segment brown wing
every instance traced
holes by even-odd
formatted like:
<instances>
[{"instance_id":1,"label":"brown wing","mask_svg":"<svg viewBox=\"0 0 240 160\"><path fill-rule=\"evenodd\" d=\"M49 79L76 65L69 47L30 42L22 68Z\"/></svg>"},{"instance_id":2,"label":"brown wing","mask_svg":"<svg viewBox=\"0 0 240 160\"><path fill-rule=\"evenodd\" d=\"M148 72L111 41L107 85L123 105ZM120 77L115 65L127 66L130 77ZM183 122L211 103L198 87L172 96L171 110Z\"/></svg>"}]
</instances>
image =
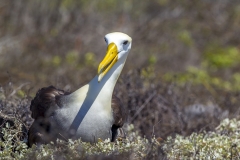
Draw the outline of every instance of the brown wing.
<instances>
[{"instance_id":1,"label":"brown wing","mask_svg":"<svg viewBox=\"0 0 240 160\"><path fill-rule=\"evenodd\" d=\"M51 131L51 134L49 131L51 126L49 121L46 117L46 119L42 119L40 118L36 120L35 120L29 129L28 134L28 144L30 147L34 144L45 144L50 142L51 141L55 141L58 137L58 136L57 132Z\"/></svg>"},{"instance_id":2,"label":"brown wing","mask_svg":"<svg viewBox=\"0 0 240 160\"><path fill-rule=\"evenodd\" d=\"M113 95L112 98L112 103L111 105L114 118L114 123L112 127L112 140L110 141L115 141L117 137L125 137L125 134L122 128L121 128L126 120L127 118L127 112L123 105L122 104L120 100L117 96Z\"/></svg>"},{"instance_id":3,"label":"brown wing","mask_svg":"<svg viewBox=\"0 0 240 160\"><path fill-rule=\"evenodd\" d=\"M50 87L47 87L40 89L37 93L35 97L31 102L30 109L32 112L32 118L36 119L41 118L47 117L49 113L49 110L53 111L59 107L59 98L64 95L68 94L68 93L62 90L60 90L52 86L48 86Z\"/></svg>"},{"instance_id":4,"label":"brown wing","mask_svg":"<svg viewBox=\"0 0 240 160\"><path fill-rule=\"evenodd\" d=\"M61 107L61 96L66 95L70 93L68 93L51 86L40 89L39 91L38 91L35 97L31 102L30 109L32 112L32 118L34 118L35 119L28 132L28 142L29 146L32 146L32 144L39 144L48 143L57 139L58 137L58 133L56 129L56 127L52 126L51 121L51 117L50 117L53 112L60 107Z\"/></svg>"},{"instance_id":5,"label":"brown wing","mask_svg":"<svg viewBox=\"0 0 240 160\"><path fill-rule=\"evenodd\" d=\"M122 104L120 100L117 96L113 95L112 98L112 103L111 105L113 113L114 119L114 125L119 126L117 127L122 127L127 117L126 110Z\"/></svg>"}]
</instances>

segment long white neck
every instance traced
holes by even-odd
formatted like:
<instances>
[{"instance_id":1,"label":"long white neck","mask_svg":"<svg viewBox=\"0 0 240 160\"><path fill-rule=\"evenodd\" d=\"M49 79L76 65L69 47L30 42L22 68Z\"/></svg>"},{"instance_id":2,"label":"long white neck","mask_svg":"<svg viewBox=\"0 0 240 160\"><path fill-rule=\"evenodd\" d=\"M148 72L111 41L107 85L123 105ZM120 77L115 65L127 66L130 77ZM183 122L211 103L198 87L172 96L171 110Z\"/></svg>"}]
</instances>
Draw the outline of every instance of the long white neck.
<instances>
[{"instance_id":1,"label":"long white neck","mask_svg":"<svg viewBox=\"0 0 240 160\"><path fill-rule=\"evenodd\" d=\"M88 105L90 107L94 101L97 101L104 105L103 107L111 108L110 107L112 96L112 94L116 83L124 66L127 56L127 54L125 54L122 58L118 60L105 76L104 76L100 82L98 82L98 75L93 78L88 84L79 89L74 92L73 93L71 97L75 97L74 99L81 101L83 100L89 102Z\"/></svg>"},{"instance_id":2,"label":"long white neck","mask_svg":"<svg viewBox=\"0 0 240 160\"><path fill-rule=\"evenodd\" d=\"M116 63L102 79L99 83L98 80L98 75L93 78L89 83L90 88L93 87L94 91L99 91L99 92L98 96L99 100L107 101L111 102L112 94L117 81L120 75L125 63L127 56L127 54L125 54L121 59L116 62Z\"/></svg>"}]
</instances>

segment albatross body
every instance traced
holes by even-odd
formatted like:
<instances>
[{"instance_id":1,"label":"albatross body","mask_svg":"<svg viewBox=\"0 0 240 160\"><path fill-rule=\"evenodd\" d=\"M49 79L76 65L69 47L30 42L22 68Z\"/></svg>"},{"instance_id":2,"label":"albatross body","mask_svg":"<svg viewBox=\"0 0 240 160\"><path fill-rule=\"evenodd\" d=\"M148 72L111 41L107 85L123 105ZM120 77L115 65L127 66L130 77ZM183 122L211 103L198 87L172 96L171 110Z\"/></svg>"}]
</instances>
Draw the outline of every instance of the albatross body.
<instances>
[{"instance_id":1,"label":"albatross body","mask_svg":"<svg viewBox=\"0 0 240 160\"><path fill-rule=\"evenodd\" d=\"M66 139L76 139L81 138L81 140L88 142L95 142L99 139L109 139L113 142L120 133L120 129L124 122L125 111L124 110L119 99L113 95L114 87L122 70L131 47L132 39L126 34L118 32L113 33L110 33L105 36L105 40L108 46L106 55L98 67L98 74L89 83L72 93L67 93L52 86L44 88L38 91L35 98L32 100L30 108L32 112L32 116L35 120L29 130L29 145L41 143L47 143L56 140L57 138Z\"/></svg>"}]
</instances>

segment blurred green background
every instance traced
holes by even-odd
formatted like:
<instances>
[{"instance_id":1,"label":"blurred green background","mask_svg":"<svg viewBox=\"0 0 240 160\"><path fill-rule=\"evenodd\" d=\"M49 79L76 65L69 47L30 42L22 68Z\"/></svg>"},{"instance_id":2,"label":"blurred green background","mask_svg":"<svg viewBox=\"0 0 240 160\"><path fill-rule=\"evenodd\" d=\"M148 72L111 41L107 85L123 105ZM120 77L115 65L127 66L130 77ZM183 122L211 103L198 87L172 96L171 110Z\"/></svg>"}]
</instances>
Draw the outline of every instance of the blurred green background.
<instances>
[{"instance_id":1,"label":"blurred green background","mask_svg":"<svg viewBox=\"0 0 240 160\"><path fill-rule=\"evenodd\" d=\"M76 1L72 0L1 0L0 5L0 81L1 86L12 84L16 87L26 82L31 83L23 87L30 89L31 96L39 88L48 85L54 85L58 87L73 90L90 80L97 72L98 64L105 54L106 46L103 38L106 33L117 31L128 33L133 39L133 46L124 70L123 75L132 70L140 70L142 76L149 78L155 78L164 81L173 80L182 84L188 81L195 83L201 83L205 81L211 85L215 85L230 90L240 90L240 9L240 2L235 0L220 0L216 1L206 0L185 0L181 1L167 0L158 0L146 1L130 0L126 1L104 0L95 1L83 0Z\"/></svg>"},{"instance_id":2,"label":"blurred green background","mask_svg":"<svg viewBox=\"0 0 240 160\"><path fill-rule=\"evenodd\" d=\"M65 90L73 91L89 81L96 75L98 65L104 56L106 49L106 45L104 41L104 35L110 32L120 31L130 35L133 40L132 48L123 71L115 88L115 94L122 99L124 106L128 107L129 115L128 122L134 124L136 130L150 138L153 135L164 137L176 134L188 135L194 131L213 130L223 118L237 117L240 113L240 1L234 0L183 0L179 1L169 0L154 0L148 1L130 0L126 1L114 0L101 0L95 1L81 0L0 0L0 99L9 98L11 103L15 104L22 112L29 109L29 102L22 104L21 98L32 99L39 88L52 85ZM13 101L12 97L20 98L20 103ZM8 113L9 107L1 106Z\"/></svg>"}]
</instances>

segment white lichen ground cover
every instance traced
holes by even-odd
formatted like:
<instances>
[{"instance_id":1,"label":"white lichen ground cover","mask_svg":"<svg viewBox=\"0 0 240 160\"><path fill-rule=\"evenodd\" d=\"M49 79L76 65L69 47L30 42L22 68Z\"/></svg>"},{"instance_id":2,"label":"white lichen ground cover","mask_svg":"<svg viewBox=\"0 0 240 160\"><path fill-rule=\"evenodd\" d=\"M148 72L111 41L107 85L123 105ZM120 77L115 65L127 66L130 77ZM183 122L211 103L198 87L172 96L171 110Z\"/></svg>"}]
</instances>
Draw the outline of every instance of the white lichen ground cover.
<instances>
[{"instance_id":1,"label":"white lichen ground cover","mask_svg":"<svg viewBox=\"0 0 240 160\"><path fill-rule=\"evenodd\" d=\"M163 146L163 150L166 152L168 159L210 159L208 160L217 159L240 159L240 121L236 119L228 120L230 119L226 119L221 122L221 124L217 127L215 132L193 133L189 137L184 137L179 135L174 138L169 137Z\"/></svg>"},{"instance_id":2,"label":"white lichen ground cover","mask_svg":"<svg viewBox=\"0 0 240 160\"><path fill-rule=\"evenodd\" d=\"M38 160L47 159L64 159L85 159L86 157L97 156L101 156L102 158L111 156L115 158L123 158L124 155L131 159L143 159L149 157L157 159L165 158L166 159L240 159L240 120L234 119L224 119L214 132L193 133L189 136L185 137L178 135L175 137L169 137L164 141L160 141L154 137L150 140L139 136L137 132L133 132L134 130L133 124L128 126L128 135L127 139L119 140L115 143L113 143L108 140L103 141L101 140L95 144L86 143L79 140L74 141L70 140L67 142L58 140L55 145L51 144L38 146L34 146L29 149L26 144L26 140L20 140L19 135L21 131L17 129L7 125L2 129L3 141L0 141L0 155L1 159L40 159ZM15 122L19 124L21 122Z\"/></svg>"}]
</instances>

